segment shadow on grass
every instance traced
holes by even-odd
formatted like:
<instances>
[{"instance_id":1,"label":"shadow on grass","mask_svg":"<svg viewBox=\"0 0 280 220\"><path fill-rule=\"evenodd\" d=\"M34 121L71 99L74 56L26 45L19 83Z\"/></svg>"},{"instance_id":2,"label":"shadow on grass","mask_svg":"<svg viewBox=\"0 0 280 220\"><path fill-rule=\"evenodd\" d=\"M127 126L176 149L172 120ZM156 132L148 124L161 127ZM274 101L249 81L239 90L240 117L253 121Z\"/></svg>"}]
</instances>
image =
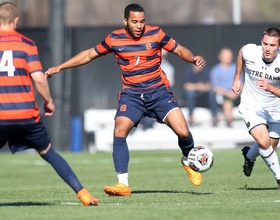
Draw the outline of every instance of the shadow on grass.
<instances>
[{"instance_id":1,"label":"shadow on grass","mask_svg":"<svg viewBox=\"0 0 280 220\"><path fill-rule=\"evenodd\" d=\"M246 188L240 188L238 189L243 190L258 191L273 190L277 190L277 191L280 189L276 188L256 188L248 187Z\"/></svg>"},{"instance_id":2,"label":"shadow on grass","mask_svg":"<svg viewBox=\"0 0 280 220\"><path fill-rule=\"evenodd\" d=\"M206 193L192 192L177 190L136 190L131 192L133 193L131 194L139 194L154 193L170 193L185 194L201 195L205 195L212 194L214 193Z\"/></svg>"},{"instance_id":3,"label":"shadow on grass","mask_svg":"<svg viewBox=\"0 0 280 220\"><path fill-rule=\"evenodd\" d=\"M47 206L51 205L51 203L35 202L14 202L10 203L0 203L0 207L5 206Z\"/></svg>"}]
</instances>

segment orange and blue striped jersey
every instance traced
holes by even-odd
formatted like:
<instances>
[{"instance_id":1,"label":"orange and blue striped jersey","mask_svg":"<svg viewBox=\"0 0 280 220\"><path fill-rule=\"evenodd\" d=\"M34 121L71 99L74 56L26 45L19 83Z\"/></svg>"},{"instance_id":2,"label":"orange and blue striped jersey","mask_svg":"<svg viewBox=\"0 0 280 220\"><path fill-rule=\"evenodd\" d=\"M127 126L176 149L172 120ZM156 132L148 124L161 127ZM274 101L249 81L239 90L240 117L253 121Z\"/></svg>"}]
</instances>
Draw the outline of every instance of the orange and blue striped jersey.
<instances>
[{"instance_id":1,"label":"orange and blue striped jersey","mask_svg":"<svg viewBox=\"0 0 280 220\"><path fill-rule=\"evenodd\" d=\"M100 43L94 47L94 48L99 55L105 55L112 52L114 53L116 60L122 71L123 91L130 93L137 93L139 94L152 92L162 86L169 87L170 85L169 81L160 66L161 60L161 49L163 48L168 51L172 52L177 46L179 44L159 27L146 25L143 34L140 38L134 38L128 33L127 29L123 28L112 32Z\"/></svg>"},{"instance_id":2,"label":"orange and blue striped jersey","mask_svg":"<svg viewBox=\"0 0 280 220\"><path fill-rule=\"evenodd\" d=\"M39 57L37 47L32 40L15 31L0 31L0 124L4 125L7 124L30 124L39 121L40 117L39 109L35 99L34 90L31 78L32 72L42 71L42 66Z\"/></svg>"}]
</instances>

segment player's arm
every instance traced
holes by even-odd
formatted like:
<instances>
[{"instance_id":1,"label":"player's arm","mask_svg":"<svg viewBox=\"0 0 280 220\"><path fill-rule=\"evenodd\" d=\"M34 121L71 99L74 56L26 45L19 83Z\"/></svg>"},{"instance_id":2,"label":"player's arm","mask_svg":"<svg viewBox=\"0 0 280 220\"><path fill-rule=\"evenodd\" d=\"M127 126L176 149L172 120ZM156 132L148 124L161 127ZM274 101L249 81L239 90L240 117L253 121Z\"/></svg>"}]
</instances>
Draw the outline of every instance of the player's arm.
<instances>
[{"instance_id":1,"label":"player's arm","mask_svg":"<svg viewBox=\"0 0 280 220\"><path fill-rule=\"evenodd\" d=\"M268 80L264 78L259 78L256 82L256 86L260 88L261 89L268 91L275 95L275 96L280 97L280 88L276 87L271 84L270 84Z\"/></svg>"},{"instance_id":2,"label":"player's arm","mask_svg":"<svg viewBox=\"0 0 280 220\"><path fill-rule=\"evenodd\" d=\"M53 100L50 93L49 86L47 80L44 75L43 72L39 71L32 73L31 76L34 82L36 88L41 97L42 97L44 101L44 105L45 115L47 116L52 116L55 110L55 106L53 102Z\"/></svg>"},{"instance_id":3,"label":"player's arm","mask_svg":"<svg viewBox=\"0 0 280 220\"><path fill-rule=\"evenodd\" d=\"M76 55L63 63L54 67L49 68L45 73L45 76L50 77L51 77L52 74L56 74L60 72L62 70L66 69L83 65L88 63L99 56L99 55L95 50L94 48L90 48L90 49L85 50Z\"/></svg>"},{"instance_id":4,"label":"player's arm","mask_svg":"<svg viewBox=\"0 0 280 220\"><path fill-rule=\"evenodd\" d=\"M236 62L236 68L233 82L232 87L232 91L236 94L240 94L242 85L241 84L241 76L243 68L244 63L242 55L242 47L239 51Z\"/></svg>"},{"instance_id":5,"label":"player's arm","mask_svg":"<svg viewBox=\"0 0 280 220\"><path fill-rule=\"evenodd\" d=\"M178 45L174 51L172 52L178 56L182 59L190 63L192 63L197 66L202 67L203 67L204 63L204 59L200 56L194 56L192 52L190 50L183 46L179 44Z\"/></svg>"}]
</instances>

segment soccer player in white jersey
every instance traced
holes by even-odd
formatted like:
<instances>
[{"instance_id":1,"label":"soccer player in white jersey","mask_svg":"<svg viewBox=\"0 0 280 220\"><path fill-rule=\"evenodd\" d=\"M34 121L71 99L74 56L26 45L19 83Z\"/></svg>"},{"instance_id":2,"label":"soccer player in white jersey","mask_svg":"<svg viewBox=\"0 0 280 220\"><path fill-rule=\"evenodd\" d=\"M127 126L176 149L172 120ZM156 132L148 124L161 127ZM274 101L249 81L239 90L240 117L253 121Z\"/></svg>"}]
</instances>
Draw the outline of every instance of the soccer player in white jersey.
<instances>
[{"instance_id":1,"label":"soccer player in white jersey","mask_svg":"<svg viewBox=\"0 0 280 220\"><path fill-rule=\"evenodd\" d=\"M249 132L255 140L257 142L251 147L245 146L242 150L243 155L245 160L243 168L244 174L249 177L251 175L256 157L260 155L275 177L279 190L280 188L280 170L278 157L276 153L276 150L280 135L280 49L280 30L276 28L268 28L263 34L261 45L249 44L246 45L241 48L237 57L236 70L232 86L232 90L237 94L241 94L241 98L240 105L238 106L240 114L244 120ZM245 81L243 86L240 81L242 73L245 73Z\"/></svg>"}]
</instances>

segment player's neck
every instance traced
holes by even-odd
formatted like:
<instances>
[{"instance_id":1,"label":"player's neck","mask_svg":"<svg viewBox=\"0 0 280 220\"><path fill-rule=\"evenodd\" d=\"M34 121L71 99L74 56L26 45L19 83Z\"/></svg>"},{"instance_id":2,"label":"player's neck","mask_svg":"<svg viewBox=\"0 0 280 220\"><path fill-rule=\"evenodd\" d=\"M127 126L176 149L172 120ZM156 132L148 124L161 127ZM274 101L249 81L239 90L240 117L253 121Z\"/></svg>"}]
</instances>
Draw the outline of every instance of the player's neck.
<instances>
[{"instance_id":1,"label":"player's neck","mask_svg":"<svg viewBox=\"0 0 280 220\"><path fill-rule=\"evenodd\" d=\"M11 24L6 24L0 25L0 30L3 31L11 31L15 30L15 26L12 22Z\"/></svg>"}]
</instances>

